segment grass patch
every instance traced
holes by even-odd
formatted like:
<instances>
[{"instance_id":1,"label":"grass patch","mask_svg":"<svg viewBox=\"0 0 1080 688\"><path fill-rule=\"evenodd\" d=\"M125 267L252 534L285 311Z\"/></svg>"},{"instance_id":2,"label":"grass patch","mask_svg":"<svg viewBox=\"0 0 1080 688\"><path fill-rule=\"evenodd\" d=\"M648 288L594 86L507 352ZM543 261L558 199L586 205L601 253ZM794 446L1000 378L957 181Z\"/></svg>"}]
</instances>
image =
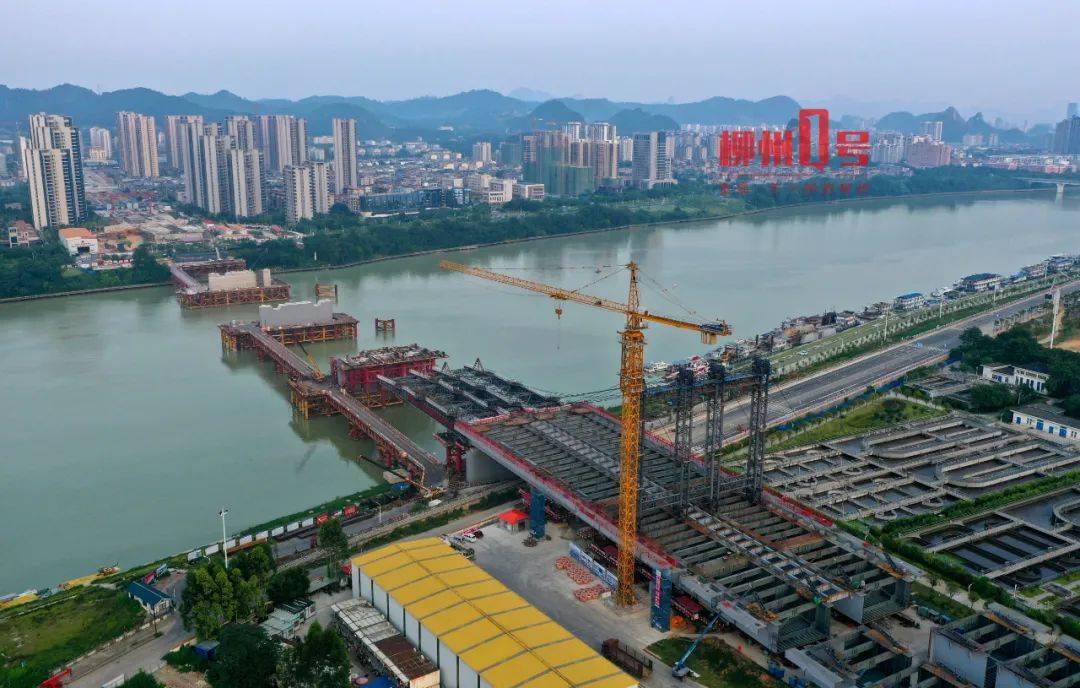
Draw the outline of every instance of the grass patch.
<instances>
[{"instance_id":1,"label":"grass patch","mask_svg":"<svg viewBox=\"0 0 1080 688\"><path fill-rule=\"evenodd\" d=\"M940 511L915 516L890 522L881 529L881 533L887 535L899 535L912 532L923 531L951 520L970 517L1009 505L1075 486L1080 484L1080 469L1060 475L1044 477L1001 490L985 494L975 499L955 503ZM941 557L953 556L942 552Z\"/></svg>"},{"instance_id":2,"label":"grass patch","mask_svg":"<svg viewBox=\"0 0 1080 688\"><path fill-rule=\"evenodd\" d=\"M27 613L13 612L0 618L0 682L6 688L25 688L36 685L49 676L50 671L88 651L136 627L144 617L144 611L123 592L96 587L88 587L56 604L40 607Z\"/></svg>"},{"instance_id":3,"label":"grass patch","mask_svg":"<svg viewBox=\"0 0 1080 688\"><path fill-rule=\"evenodd\" d=\"M955 619L965 617L975 613L972 609L950 597L935 590L921 583L915 582L912 587L913 596L917 605L928 607L942 613L947 614Z\"/></svg>"},{"instance_id":4,"label":"grass patch","mask_svg":"<svg viewBox=\"0 0 1080 688\"><path fill-rule=\"evenodd\" d=\"M739 655L732 649L718 639L706 638L698 647L688 662L689 668L700 676L694 680L709 688L759 688L766 686L778 685L764 670L749 660ZM659 641L646 648L669 666L673 666L688 648L692 640L686 637L675 637Z\"/></svg>"},{"instance_id":5,"label":"grass patch","mask_svg":"<svg viewBox=\"0 0 1080 688\"><path fill-rule=\"evenodd\" d=\"M901 423L944 415L946 411L899 399L877 398L835 418L769 446L768 451L774 452L842 437L861 434Z\"/></svg>"}]
</instances>

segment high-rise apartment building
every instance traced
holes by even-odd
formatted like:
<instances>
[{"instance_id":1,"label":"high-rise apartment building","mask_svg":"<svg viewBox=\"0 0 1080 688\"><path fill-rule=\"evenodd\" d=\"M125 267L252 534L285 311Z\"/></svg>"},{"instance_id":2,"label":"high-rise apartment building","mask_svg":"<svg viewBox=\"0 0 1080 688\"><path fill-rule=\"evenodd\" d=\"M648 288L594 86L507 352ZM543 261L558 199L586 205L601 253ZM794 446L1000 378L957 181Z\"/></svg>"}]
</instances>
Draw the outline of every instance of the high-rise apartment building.
<instances>
[{"instance_id":1,"label":"high-rise apartment building","mask_svg":"<svg viewBox=\"0 0 1080 688\"><path fill-rule=\"evenodd\" d=\"M1052 152L1064 154L1080 154L1080 115L1067 118L1056 125L1053 138L1052 147Z\"/></svg>"},{"instance_id":2,"label":"high-rise apartment building","mask_svg":"<svg viewBox=\"0 0 1080 688\"><path fill-rule=\"evenodd\" d=\"M29 117L29 136L19 138L23 170L29 186L34 228L57 227L78 223L87 217L88 209L86 204L79 132L69 116L40 113Z\"/></svg>"},{"instance_id":3,"label":"high-rise apartment building","mask_svg":"<svg viewBox=\"0 0 1080 688\"><path fill-rule=\"evenodd\" d=\"M584 138L585 126L584 122L568 122L563 124L563 133L569 141L576 141Z\"/></svg>"},{"instance_id":4,"label":"high-rise apartment building","mask_svg":"<svg viewBox=\"0 0 1080 688\"><path fill-rule=\"evenodd\" d=\"M203 126L192 122L179 125L180 143L180 155L183 167L185 201L213 214L226 213L239 217L248 217L261 214L264 208L264 189L261 156L260 151L240 149L233 137L222 133L218 124Z\"/></svg>"},{"instance_id":5,"label":"high-rise apartment building","mask_svg":"<svg viewBox=\"0 0 1080 688\"><path fill-rule=\"evenodd\" d=\"M226 133L233 138L235 145L239 150L250 151L258 150L255 126L253 122L246 116L228 116L225 121L226 129Z\"/></svg>"},{"instance_id":6,"label":"high-rise apartment building","mask_svg":"<svg viewBox=\"0 0 1080 688\"><path fill-rule=\"evenodd\" d=\"M220 171L217 140L219 136L218 125L212 124L207 126L195 121L177 122L177 130L179 153L184 181L184 201L214 214L223 212L219 182L220 178Z\"/></svg>"},{"instance_id":7,"label":"high-rise apartment building","mask_svg":"<svg viewBox=\"0 0 1080 688\"><path fill-rule=\"evenodd\" d=\"M925 135L914 136L905 148L905 160L910 166L918 168L938 167L947 165L951 162L952 147L934 139L932 134Z\"/></svg>"},{"instance_id":8,"label":"high-rise apartment building","mask_svg":"<svg viewBox=\"0 0 1080 688\"><path fill-rule=\"evenodd\" d=\"M613 140L598 139L589 141L589 159L596 179L600 180L607 179L614 179L618 177L618 143Z\"/></svg>"},{"instance_id":9,"label":"high-rise apartment building","mask_svg":"<svg viewBox=\"0 0 1080 688\"><path fill-rule=\"evenodd\" d=\"M900 134L886 133L879 136L872 145L870 155L870 161L874 163L883 164L895 164L899 163L903 160L905 147L904 135Z\"/></svg>"},{"instance_id":10,"label":"high-rise apartment building","mask_svg":"<svg viewBox=\"0 0 1080 688\"><path fill-rule=\"evenodd\" d=\"M561 131L544 131L522 137L524 165L523 174L525 183L537 183L544 184L547 196L572 196L595 190L596 180L593 169L588 160L589 149L586 141L574 140Z\"/></svg>"},{"instance_id":11,"label":"high-rise apartment building","mask_svg":"<svg viewBox=\"0 0 1080 688\"><path fill-rule=\"evenodd\" d=\"M289 165L299 165L307 162L307 137L306 120L287 115L261 115L259 119L259 148L263 155L264 170L281 173Z\"/></svg>"},{"instance_id":12,"label":"high-rise apartment building","mask_svg":"<svg viewBox=\"0 0 1080 688\"><path fill-rule=\"evenodd\" d=\"M177 174L184 169L181 158L181 143L183 135L180 127L190 123L202 127L204 123L202 115L167 115L166 120L166 142L168 157L168 168Z\"/></svg>"},{"instance_id":13,"label":"high-rise apartment building","mask_svg":"<svg viewBox=\"0 0 1080 688\"><path fill-rule=\"evenodd\" d=\"M238 143L231 137L222 137L226 140L219 142L223 149L225 164L225 173L221 186L224 194L223 205L229 213L239 218L256 216L263 213L264 203L264 190L262 179L261 153L253 149L247 150L236 147Z\"/></svg>"},{"instance_id":14,"label":"high-rise apartment building","mask_svg":"<svg viewBox=\"0 0 1080 688\"><path fill-rule=\"evenodd\" d=\"M117 133L119 141L121 167L129 177L151 178L159 176L156 124L153 117L132 112L122 111L117 113Z\"/></svg>"},{"instance_id":15,"label":"high-rise apartment building","mask_svg":"<svg viewBox=\"0 0 1080 688\"><path fill-rule=\"evenodd\" d=\"M940 143L943 139L943 130L944 122L940 121L924 121L921 126L922 128L922 134L930 136L935 141Z\"/></svg>"},{"instance_id":16,"label":"high-rise apartment building","mask_svg":"<svg viewBox=\"0 0 1080 688\"><path fill-rule=\"evenodd\" d=\"M667 132L636 133L633 138L633 158L632 177L635 184L644 188L651 188L657 184L673 183L671 160L673 152L674 138Z\"/></svg>"},{"instance_id":17,"label":"high-rise apartment building","mask_svg":"<svg viewBox=\"0 0 1080 688\"><path fill-rule=\"evenodd\" d=\"M357 153L357 123L355 119L335 119L332 122L333 145L334 153L333 161L334 181L334 192L341 195L348 189L359 187Z\"/></svg>"},{"instance_id":18,"label":"high-rise apartment building","mask_svg":"<svg viewBox=\"0 0 1080 688\"><path fill-rule=\"evenodd\" d=\"M104 160L112 159L113 152L112 149L112 136L109 129L101 127L91 127L89 131L91 148L100 151L99 156Z\"/></svg>"},{"instance_id":19,"label":"high-rise apartment building","mask_svg":"<svg viewBox=\"0 0 1080 688\"><path fill-rule=\"evenodd\" d=\"M514 141L505 141L499 144L499 162L505 166L520 166L522 163L522 143Z\"/></svg>"},{"instance_id":20,"label":"high-rise apartment building","mask_svg":"<svg viewBox=\"0 0 1080 688\"><path fill-rule=\"evenodd\" d=\"M307 163L303 165L287 167L284 174L285 190L286 220L290 224L294 224L302 219L311 219L316 215L328 213L331 206L329 168L325 163Z\"/></svg>"},{"instance_id":21,"label":"high-rise apartment building","mask_svg":"<svg viewBox=\"0 0 1080 688\"><path fill-rule=\"evenodd\" d=\"M492 147L490 142L480 141L472 145L472 160L474 163L489 164L492 162Z\"/></svg>"},{"instance_id":22,"label":"high-rise apartment building","mask_svg":"<svg viewBox=\"0 0 1080 688\"><path fill-rule=\"evenodd\" d=\"M587 125L586 130L588 139L592 141L615 141L617 137L616 130L616 126L607 122L594 122Z\"/></svg>"}]
</instances>

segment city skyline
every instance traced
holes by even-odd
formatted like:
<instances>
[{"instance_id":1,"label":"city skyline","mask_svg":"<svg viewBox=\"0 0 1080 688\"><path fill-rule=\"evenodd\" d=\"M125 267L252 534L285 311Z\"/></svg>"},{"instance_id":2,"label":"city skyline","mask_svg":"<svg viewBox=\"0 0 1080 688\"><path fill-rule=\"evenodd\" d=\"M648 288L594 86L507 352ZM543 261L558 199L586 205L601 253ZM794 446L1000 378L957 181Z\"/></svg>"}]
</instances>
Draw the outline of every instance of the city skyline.
<instances>
[{"instance_id":1,"label":"city skyline","mask_svg":"<svg viewBox=\"0 0 1080 688\"><path fill-rule=\"evenodd\" d=\"M814 104L851 103L872 111L907 104L911 110L944 104L1027 119L1047 119L1043 112L1058 112L1077 96L1062 92L1061 75L1080 71L1080 53L1061 50L1080 19L1080 5L1045 0L1020 7L994 2L955 6L915 0L901 13L881 3L787 4L782 8L700 7L686 3L633 7L575 6L572 22L558 5L539 15L524 8L506 8L498 18L477 22L479 9L431 4L342 6L322 15L341 19L310 25L323 39L306 48L279 52L273 47L298 38L294 19L282 3L270 3L259 12L259 30L240 35L227 30L231 13L249 14L244 6L219 7L220 22L195 21L201 13L169 6L152 15L130 15L126 29L168 41L176 50L132 58L125 42L98 41L89 52L80 36L116 33L105 20L114 14L100 6L92 13L69 1L0 11L0 21L24 27L26 40L0 45L0 59L17 66L12 87L45 88L70 81L103 91L142 86L171 93L231 91L250 98L362 95L385 101L489 87L507 94L525 88L561 97L579 95L645 102L688 102L717 95L755 99L781 94ZM326 56L319 47L339 42L354 46L342 69L322 69ZM1012 59L988 58L1008 46L1013 35L1024 45ZM626 50L627 46L660 41L661 50ZM595 36L590 29L602 18L612 30ZM53 46L44 58L32 52L43 40ZM845 40L837 40L837 16L844 16ZM517 40L527 24L530 41Z\"/></svg>"}]
</instances>

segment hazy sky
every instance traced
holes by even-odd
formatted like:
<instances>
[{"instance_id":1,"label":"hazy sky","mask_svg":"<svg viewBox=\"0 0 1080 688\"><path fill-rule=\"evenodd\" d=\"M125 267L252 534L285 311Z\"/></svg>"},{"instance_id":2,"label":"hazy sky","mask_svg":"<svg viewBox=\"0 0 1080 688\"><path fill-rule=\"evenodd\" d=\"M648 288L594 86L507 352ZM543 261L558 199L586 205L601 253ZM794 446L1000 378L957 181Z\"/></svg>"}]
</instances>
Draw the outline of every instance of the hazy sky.
<instances>
[{"instance_id":1,"label":"hazy sky","mask_svg":"<svg viewBox=\"0 0 1080 688\"><path fill-rule=\"evenodd\" d=\"M695 100L714 95L755 98L785 93L812 105L835 96L913 106L948 103L1025 116L1038 111L1063 112L1066 100L1080 100L1080 0L991 0L731 1L549 0L542 2L383 0L143 0L0 0L0 26L8 27L0 47L0 84L39 88L69 82L104 91L139 85L173 93L227 89L248 97L301 97L313 94L365 95L381 99L444 94L477 87L507 92L521 86L562 95L605 96L622 100Z\"/></svg>"}]
</instances>

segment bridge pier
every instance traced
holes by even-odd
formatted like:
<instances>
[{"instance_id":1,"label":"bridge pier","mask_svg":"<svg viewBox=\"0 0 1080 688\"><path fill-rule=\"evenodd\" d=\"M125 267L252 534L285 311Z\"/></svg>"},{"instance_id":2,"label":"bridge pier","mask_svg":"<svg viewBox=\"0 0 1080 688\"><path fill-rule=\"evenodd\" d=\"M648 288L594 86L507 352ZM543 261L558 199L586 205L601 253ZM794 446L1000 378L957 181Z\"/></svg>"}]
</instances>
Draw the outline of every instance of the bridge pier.
<instances>
[{"instance_id":1,"label":"bridge pier","mask_svg":"<svg viewBox=\"0 0 1080 688\"><path fill-rule=\"evenodd\" d=\"M1064 195L1066 184L1061 182L1056 182L1056 194L1059 198Z\"/></svg>"}]
</instances>

